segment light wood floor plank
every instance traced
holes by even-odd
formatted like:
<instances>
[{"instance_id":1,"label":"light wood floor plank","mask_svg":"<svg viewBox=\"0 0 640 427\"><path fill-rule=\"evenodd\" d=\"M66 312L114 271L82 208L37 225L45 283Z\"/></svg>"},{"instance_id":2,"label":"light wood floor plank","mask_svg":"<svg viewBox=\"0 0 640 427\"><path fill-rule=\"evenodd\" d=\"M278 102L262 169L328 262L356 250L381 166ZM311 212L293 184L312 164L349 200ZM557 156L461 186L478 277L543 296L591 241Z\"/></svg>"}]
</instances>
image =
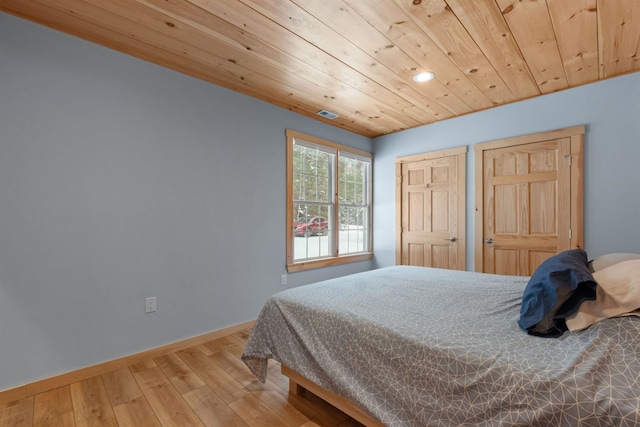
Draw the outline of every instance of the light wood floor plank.
<instances>
[{"instance_id":1,"label":"light wood floor plank","mask_svg":"<svg viewBox=\"0 0 640 427\"><path fill-rule=\"evenodd\" d=\"M163 426L167 427L170 426L176 427L189 426L204 426L196 414L183 399L158 367L147 369L134 373L134 376L151 407Z\"/></svg>"},{"instance_id":2,"label":"light wood floor plank","mask_svg":"<svg viewBox=\"0 0 640 427\"><path fill-rule=\"evenodd\" d=\"M114 413L120 426L143 427L161 427L160 423L148 402L144 396L130 369L124 368L108 373L102 375L106 391L113 406Z\"/></svg>"},{"instance_id":3,"label":"light wood floor plank","mask_svg":"<svg viewBox=\"0 0 640 427\"><path fill-rule=\"evenodd\" d=\"M142 361L131 365L130 364L129 368L133 374L134 373L157 367L157 366L156 362L152 359L146 359Z\"/></svg>"},{"instance_id":4,"label":"light wood floor plank","mask_svg":"<svg viewBox=\"0 0 640 427\"><path fill-rule=\"evenodd\" d=\"M127 403L135 399L144 396L132 373L129 368L124 368L118 370L103 374L102 377L105 389L112 405L115 406Z\"/></svg>"},{"instance_id":5,"label":"light wood floor plank","mask_svg":"<svg viewBox=\"0 0 640 427\"><path fill-rule=\"evenodd\" d=\"M225 402L230 403L249 394L245 388L222 368L210 359L201 351L197 348L192 348L177 352L178 354L202 380L214 390Z\"/></svg>"},{"instance_id":6,"label":"light wood floor plank","mask_svg":"<svg viewBox=\"0 0 640 427\"><path fill-rule=\"evenodd\" d=\"M279 363L272 361L274 360L269 360L267 370L268 374L267 375L267 381L271 381L274 383L287 393L288 391L289 383L289 379L285 376L281 374L281 368Z\"/></svg>"},{"instance_id":7,"label":"light wood floor plank","mask_svg":"<svg viewBox=\"0 0 640 427\"><path fill-rule=\"evenodd\" d=\"M208 386L205 385L197 389L187 392L183 397L204 423L208 427L248 427L248 424L234 411Z\"/></svg>"},{"instance_id":8,"label":"light wood floor plank","mask_svg":"<svg viewBox=\"0 0 640 427\"><path fill-rule=\"evenodd\" d=\"M241 342L243 347L246 344L251 332L252 328L248 327L233 334L226 335L240 341Z\"/></svg>"},{"instance_id":9,"label":"light wood floor plank","mask_svg":"<svg viewBox=\"0 0 640 427\"><path fill-rule=\"evenodd\" d=\"M249 394L228 405L252 427L268 427L272 426L293 427L297 427L301 424L297 424L281 414L271 409L268 404L262 401L254 394Z\"/></svg>"},{"instance_id":10,"label":"light wood floor plank","mask_svg":"<svg viewBox=\"0 0 640 427\"><path fill-rule=\"evenodd\" d=\"M212 354L218 351L224 350L232 354L239 359L244 349L244 342L238 339L234 336L226 336L215 340L204 343L202 346L208 348Z\"/></svg>"},{"instance_id":11,"label":"light wood floor plank","mask_svg":"<svg viewBox=\"0 0 640 427\"><path fill-rule=\"evenodd\" d=\"M163 427L147 400L143 397L139 397L128 402L113 407L113 409L120 427Z\"/></svg>"},{"instance_id":12,"label":"light wood floor plank","mask_svg":"<svg viewBox=\"0 0 640 427\"><path fill-rule=\"evenodd\" d=\"M29 397L5 406L0 410L0 426L23 427L30 427L33 423L33 415L34 397Z\"/></svg>"},{"instance_id":13,"label":"light wood floor plank","mask_svg":"<svg viewBox=\"0 0 640 427\"><path fill-rule=\"evenodd\" d=\"M70 385L70 388L74 411L76 427L117 427L118 425L112 408L104 387L101 377L94 377Z\"/></svg>"},{"instance_id":14,"label":"light wood floor plank","mask_svg":"<svg viewBox=\"0 0 640 427\"><path fill-rule=\"evenodd\" d=\"M244 387L256 381L257 378L250 372L240 358L226 351L218 351L207 357L224 370L229 375L234 378L236 382L240 383Z\"/></svg>"},{"instance_id":15,"label":"light wood floor plank","mask_svg":"<svg viewBox=\"0 0 640 427\"><path fill-rule=\"evenodd\" d=\"M188 392L199 388L205 385L204 381L176 354L171 354L160 357L154 359L159 367L170 381L179 393L184 394Z\"/></svg>"},{"instance_id":16,"label":"light wood floor plank","mask_svg":"<svg viewBox=\"0 0 640 427\"><path fill-rule=\"evenodd\" d=\"M300 426L308 421L308 417L287 402L288 394L284 395L277 391L273 390L265 390L263 391L255 392L252 394L257 399L266 404L270 409L274 411L280 416L295 426Z\"/></svg>"},{"instance_id":17,"label":"light wood floor plank","mask_svg":"<svg viewBox=\"0 0 640 427\"><path fill-rule=\"evenodd\" d=\"M75 426L74 410L69 386L65 386L35 396L34 409L34 414L33 427L39 427L70 426Z\"/></svg>"}]
</instances>

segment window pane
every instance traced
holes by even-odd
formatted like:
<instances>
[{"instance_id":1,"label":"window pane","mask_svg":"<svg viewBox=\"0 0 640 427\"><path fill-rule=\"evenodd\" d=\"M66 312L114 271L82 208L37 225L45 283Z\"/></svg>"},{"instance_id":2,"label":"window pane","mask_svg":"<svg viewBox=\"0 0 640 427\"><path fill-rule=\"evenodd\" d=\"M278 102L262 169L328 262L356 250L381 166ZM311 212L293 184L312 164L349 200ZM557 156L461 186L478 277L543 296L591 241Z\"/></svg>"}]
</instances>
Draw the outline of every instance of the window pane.
<instances>
[{"instance_id":1,"label":"window pane","mask_svg":"<svg viewBox=\"0 0 640 427\"><path fill-rule=\"evenodd\" d=\"M317 149L311 148L304 146L294 145L294 172L293 176L294 184L294 200L320 202L329 203L331 198L331 167L334 155Z\"/></svg>"},{"instance_id":2,"label":"window pane","mask_svg":"<svg viewBox=\"0 0 640 427\"><path fill-rule=\"evenodd\" d=\"M306 175L303 177L304 181L303 191L299 200L312 201L317 201L317 177L315 176Z\"/></svg>"},{"instance_id":3,"label":"window pane","mask_svg":"<svg viewBox=\"0 0 640 427\"><path fill-rule=\"evenodd\" d=\"M355 186L353 182L346 182L346 187L345 202L349 204L355 204Z\"/></svg>"},{"instance_id":4,"label":"window pane","mask_svg":"<svg viewBox=\"0 0 640 427\"><path fill-rule=\"evenodd\" d=\"M354 203L360 205L364 205L366 200L364 191L365 187L362 183L358 183L354 184Z\"/></svg>"},{"instance_id":5,"label":"window pane","mask_svg":"<svg viewBox=\"0 0 640 427\"><path fill-rule=\"evenodd\" d=\"M345 197L346 191L346 184L343 180L339 180L338 185L338 202L339 204L346 203Z\"/></svg>"},{"instance_id":6,"label":"window pane","mask_svg":"<svg viewBox=\"0 0 640 427\"><path fill-rule=\"evenodd\" d=\"M333 220L332 189L332 173L335 154L325 148L302 142L302 144L294 143L294 194L293 230L294 240L293 244L294 252L293 257L294 261L329 257L335 252L333 243L334 237L331 224Z\"/></svg>"},{"instance_id":7,"label":"window pane","mask_svg":"<svg viewBox=\"0 0 640 427\"><path fill-rule=\"evenodd\" d=\"M366 188L369 181L368 175L369 167L369 163L361 160L347 157L339 157L340 164L339 171L339 186L340 200L342 203L363 205L367 203Z\"/></svg>"},{"instance_id":8,"label":"window pane","mask_svg":"<svg viewBox=\"0 0 640 427\"><path fill-rule=\"evenodd\" d=\"M339 157L339 199L340 203L339 210L339 221L340 227L339 240L339 251L340 255L368 251L369 249L368 198L369 162L354 157Z\"/></svg>"},{"instance_id":9,"label":"window pane","mask_svg":"<svg viewBox=\"0 0 640 427\"><path fill-rule=\"evenodd\" d=\"M330 218L333 218L331 206L310 204L294 203L294 216L295 220L294 225L294 261L316 258L327 257L333 253L332 248L332 230Z\"/></svg>"},{"instance_id":10,"label":"window pane","mask_svg":"<svg viewBox=\"0 0 640 427\"><path fill-rule=\"evenodd\" d=\"M363 252L368 250L369 228L367 224L366 217L367 208L345 207L340 207L340 214L339 251L341 255L352 253Z\"/></svg>"},{"instance_id":11,"label":"window pane","mask_svg":"<svg viewBox=\"0 0 640 427\"><path fill-rule=\"evenodd\" d=\"M305 189L305 184L304 175L298 174L297 173L294 177L294 182L297 186L293 195L294 199L299 200L300 200L304 199Z\"/></svg>"}]
</instances>

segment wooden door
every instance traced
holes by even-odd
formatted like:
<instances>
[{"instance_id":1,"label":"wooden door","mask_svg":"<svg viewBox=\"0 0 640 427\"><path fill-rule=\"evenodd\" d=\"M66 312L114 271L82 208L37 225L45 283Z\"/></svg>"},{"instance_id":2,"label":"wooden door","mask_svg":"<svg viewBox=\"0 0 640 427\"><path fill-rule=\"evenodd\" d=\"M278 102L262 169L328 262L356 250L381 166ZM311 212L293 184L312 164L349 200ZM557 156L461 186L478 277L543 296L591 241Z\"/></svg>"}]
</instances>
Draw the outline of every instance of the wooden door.
<instances>
[{"instance_id":1,"label":"wooden door","mask_svg":"<svg viewBox=\"0 0 640 427\"><path fill-rule=\"evenodd\" d=\"M397 264L465 270L465 226L464 222L465 204L465 161L466 147L462 150L442 151L401 158L396 161L398 180L396 192L398 197L396 213L399 223L397 253L396 258Z\"/></svg>"},{"instance_id":2,"label":"wooden door","mask_svg":"<svg viewBox=\"0 0 640 427\"><path fill-rule=\"evenodd\" d=\"M582 196L581 192L582 172L581 161L582 139L574 136L549 132L534 138L527 136L527 142L523 144L520 139L516 145L502 144L493 148L487 147L476 154L481 154L482 210L483 221L479 226L482 232L482 241L476 248L480 247L482 272L515 275L531 275L543 261L553 255L565 250L582 246Z\"/></svg>"}]
</instances>

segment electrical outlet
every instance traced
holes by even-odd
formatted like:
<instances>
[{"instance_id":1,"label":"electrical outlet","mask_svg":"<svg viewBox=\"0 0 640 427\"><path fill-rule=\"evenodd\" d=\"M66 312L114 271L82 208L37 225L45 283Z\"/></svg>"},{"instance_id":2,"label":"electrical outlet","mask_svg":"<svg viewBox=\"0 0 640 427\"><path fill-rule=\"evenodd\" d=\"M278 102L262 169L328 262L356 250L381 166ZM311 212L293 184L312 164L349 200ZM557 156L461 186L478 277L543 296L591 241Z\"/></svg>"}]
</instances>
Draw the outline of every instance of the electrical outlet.
<instances>
[{"instance_id":1,"label":"electrical outlet","mask_svg":"<svg viewBox=\"0 0 640 427\"><path fill-rule=\"evenodd\" d=\"M147 313L156 312L157 308L156 301L156 297L149 297L145 299L145 313Z\"/></svg>"},{"instance_id":2,"label":"electrical outlet","mask_svg":"<svg viewBox=\"0 0 640 427\"><path fill-rule=\"evenodd\" d=\"M281 279L281 284L282 286L287 285L287 274L282 274Z\"/></svg>"}]
</instances>

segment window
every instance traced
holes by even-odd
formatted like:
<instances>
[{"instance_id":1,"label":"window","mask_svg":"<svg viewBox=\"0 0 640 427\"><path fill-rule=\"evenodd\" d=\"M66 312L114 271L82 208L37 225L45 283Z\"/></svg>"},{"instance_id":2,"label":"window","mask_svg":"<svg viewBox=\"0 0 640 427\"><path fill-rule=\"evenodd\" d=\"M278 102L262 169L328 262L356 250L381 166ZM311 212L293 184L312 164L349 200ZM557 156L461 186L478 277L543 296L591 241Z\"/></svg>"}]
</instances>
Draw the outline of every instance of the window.
<instances>
[{"instance_id":1,"label":"window","mask_svg":"<svg viewBox=\"0 0 640 427\"><path fill-rule=\"evenodd\" d=\"M293 131L287 129L287 271L294 271L363 260L371 258L371 154L360 150Z\"/></svg>"}]
</instances>

